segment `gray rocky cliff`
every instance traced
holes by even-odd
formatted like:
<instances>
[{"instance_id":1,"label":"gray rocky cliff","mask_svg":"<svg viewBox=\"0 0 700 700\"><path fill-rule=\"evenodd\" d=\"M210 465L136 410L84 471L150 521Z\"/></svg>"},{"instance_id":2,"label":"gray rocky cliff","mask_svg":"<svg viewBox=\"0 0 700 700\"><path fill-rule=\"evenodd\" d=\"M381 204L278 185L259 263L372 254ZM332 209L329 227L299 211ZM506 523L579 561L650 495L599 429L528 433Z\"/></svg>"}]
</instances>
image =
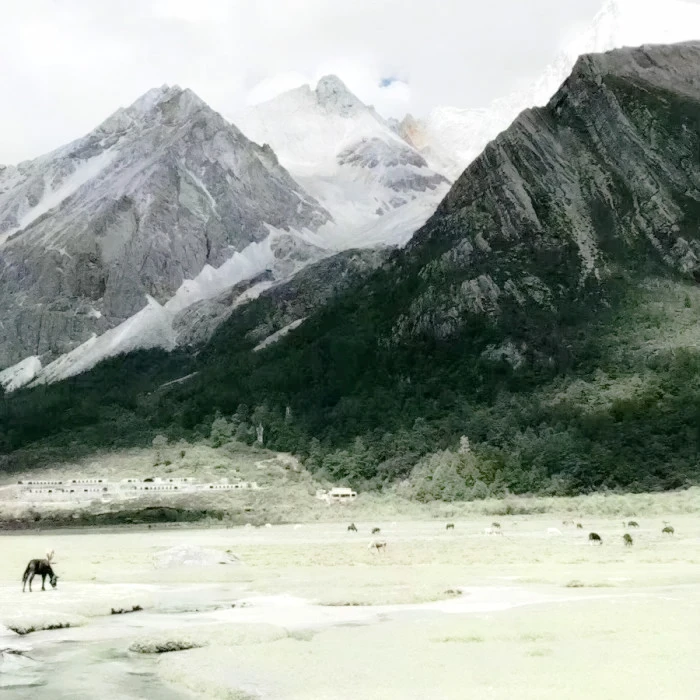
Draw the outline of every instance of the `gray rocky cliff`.
<instances>
[{"instance_id":1,"label":"gray rocky cliff","mask_svg":"<svg viewBox=\"0 0 700 700\"><path fill-rule=\"evenodd\" d=\"M148 295L163 304L186 280L195 278L205 266L219 267L235 253L269 236L269 227L285 230L316 230L331 219L328 213L280 166L270 149L258 147L190 91L172 86L151 90L127 109L120 109L89 135L48 155L0 170L0 369L33 354L47 360L68 351L89 338L121 323L145 306Z\"/></svg>"},{"instance_id":2,"label":"gray rocky cliff","mask_svg":"<svg viewBox=\"0 0 700 700\"><path fill-rule=\"evenodd\" d=\"M700 281L700 43L667 46L649 46L581 57L569 78L546 107L524 111L507 131L498 136L461 176L423 229L410 242L398 274L402 280L413 279L409 304L393 325L393 342L424 334L446 339L467 331L475 317L500 322L538 312L554 318L579 304L604 304L606 292L619 275L658 273L684 276Z\"/></svg>"}]
</instances>

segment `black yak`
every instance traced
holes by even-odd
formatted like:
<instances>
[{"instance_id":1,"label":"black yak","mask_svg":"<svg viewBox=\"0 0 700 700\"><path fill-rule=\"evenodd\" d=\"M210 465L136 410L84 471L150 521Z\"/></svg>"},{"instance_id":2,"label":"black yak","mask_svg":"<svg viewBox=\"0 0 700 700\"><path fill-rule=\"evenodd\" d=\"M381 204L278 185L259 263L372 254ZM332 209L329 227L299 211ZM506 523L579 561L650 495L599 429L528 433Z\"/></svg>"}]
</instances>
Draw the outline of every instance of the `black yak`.
<instances>
[{"instance_id":1,"label":"black yak","mask_svg":"<svg viewBox=\"0 0 700 700\"><path fill-rule=\"evenodd\" d=\"M41 576L42 580L42 591L45 591L45 580L48 575L50 584L55 590L58 577L54 572L51 566L49 559L33 559L28 564L23 575L23 593L28 582L29 585L29 591L32 592L32 581L35 575Z\"/></svg>"}]
</instances>

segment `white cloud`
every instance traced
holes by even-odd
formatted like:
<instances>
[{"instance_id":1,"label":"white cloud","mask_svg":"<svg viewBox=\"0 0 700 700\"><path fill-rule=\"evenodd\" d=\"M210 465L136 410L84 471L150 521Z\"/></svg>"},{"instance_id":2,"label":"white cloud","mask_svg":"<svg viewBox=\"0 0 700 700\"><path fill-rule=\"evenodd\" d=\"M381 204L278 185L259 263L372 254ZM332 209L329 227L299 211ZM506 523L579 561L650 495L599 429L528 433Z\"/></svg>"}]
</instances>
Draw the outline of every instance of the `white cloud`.
<instances>
[{"instance_id":1,"label":"white cloud","mask_svg":"<svg viewBox=\"0 0 700 700\"><path fill-rule=\"evenodd\" d=\"M252 88L246 95L246 105L254 105L269 100L282 93L312 82L309 77L297 72L284 72L265 78Z\"/></svg>"},{"instance_id":2,"label":"white cloud","mask_svg":"<svg viewBox=\"0 0 700 700\"><path fill-rule=\"evenodd\" d=\"M589 21L603 0L352 0L101 0L5 0L0 25L0 88L4 108L0 111L0 162L12 162L42 153L90 130L118 107L127 105L148 89L168 82L191 88L223 115L233 115L239 108L305 82L313 84L324 74L337 73L357 95L386 115L421 114L438 104L478 106L509 90L521 78L538 73L552 58L564 33L574 24ZM390 75L400 79L381 89L380 81Z\"/></svg>"}]
</instances>

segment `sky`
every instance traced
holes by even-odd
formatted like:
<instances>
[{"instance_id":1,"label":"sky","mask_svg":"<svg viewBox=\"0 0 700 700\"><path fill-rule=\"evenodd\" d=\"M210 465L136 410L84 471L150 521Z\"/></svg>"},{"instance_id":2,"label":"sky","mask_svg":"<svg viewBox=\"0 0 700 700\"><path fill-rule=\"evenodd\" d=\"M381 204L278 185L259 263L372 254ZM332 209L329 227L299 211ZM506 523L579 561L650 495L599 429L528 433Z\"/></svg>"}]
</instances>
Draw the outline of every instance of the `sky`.
<instances>
[{"instance_id":1,"label":"sky","mask_svg":"<svg viewBox=\"0 0 700 700\"><path fill-rule=\"evenodd\" d=\"M0 92L0 163L12 163L40 155L90 131L120 106L127 106L146 90L167 83L189 88L229 119L240 109L332 72L339 76L357 96L386 116L423 115L439 104L463 107L483 106L543 70L572 35L589 24L603 0L337 0L3 0L0 28Z\"/></svg>"}]
</instances>

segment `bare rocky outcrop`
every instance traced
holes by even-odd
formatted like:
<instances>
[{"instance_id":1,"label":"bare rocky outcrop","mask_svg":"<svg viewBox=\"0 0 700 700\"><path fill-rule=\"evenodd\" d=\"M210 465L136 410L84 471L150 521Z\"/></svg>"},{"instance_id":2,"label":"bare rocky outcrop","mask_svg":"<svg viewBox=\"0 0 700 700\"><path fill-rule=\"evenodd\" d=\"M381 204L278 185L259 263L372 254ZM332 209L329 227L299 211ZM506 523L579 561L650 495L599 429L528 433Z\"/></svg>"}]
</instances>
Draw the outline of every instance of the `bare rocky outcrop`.
<instances>
[{"instance_id":1,"label":"bare rocky outcrop","mask_svg":"<svg viewBox=\"0 0 700 700\"><path fill-rule=\"evenodd\" d=\"M317 229L331 219L328 213L280 166L271 150L257 146L189 90L166 86L148 92L127 109L120 109L90 134L48 155L0 170L0 369L30 356L52 359L129 318L146 306L147 295L164 304L186 280L195 279L206 265L217 269L235 253L270 236L270 228L290 232Z\"/></svg>"},{"instance_id":2,"label":"bare rocky outcrop","mask_svg":"<svg viewBox=\"0 0 700 700\"><path fill-rule=\"evenodd\" d=\"M700 43L627 49L581 57L570 76L546 107L523 111L511 127L494 140L459 179L426 226L417 233L407 247L402 274L419 278L409 305L393 325L393 341L426 334L445 339L462 333L477 316L508 326L508 319L536 312L553 323L572 305L600 305L619 275L647 274L650 270L700 281ZM500 338L509 345L520 341Z\"/></svg>"}]
</instances>

